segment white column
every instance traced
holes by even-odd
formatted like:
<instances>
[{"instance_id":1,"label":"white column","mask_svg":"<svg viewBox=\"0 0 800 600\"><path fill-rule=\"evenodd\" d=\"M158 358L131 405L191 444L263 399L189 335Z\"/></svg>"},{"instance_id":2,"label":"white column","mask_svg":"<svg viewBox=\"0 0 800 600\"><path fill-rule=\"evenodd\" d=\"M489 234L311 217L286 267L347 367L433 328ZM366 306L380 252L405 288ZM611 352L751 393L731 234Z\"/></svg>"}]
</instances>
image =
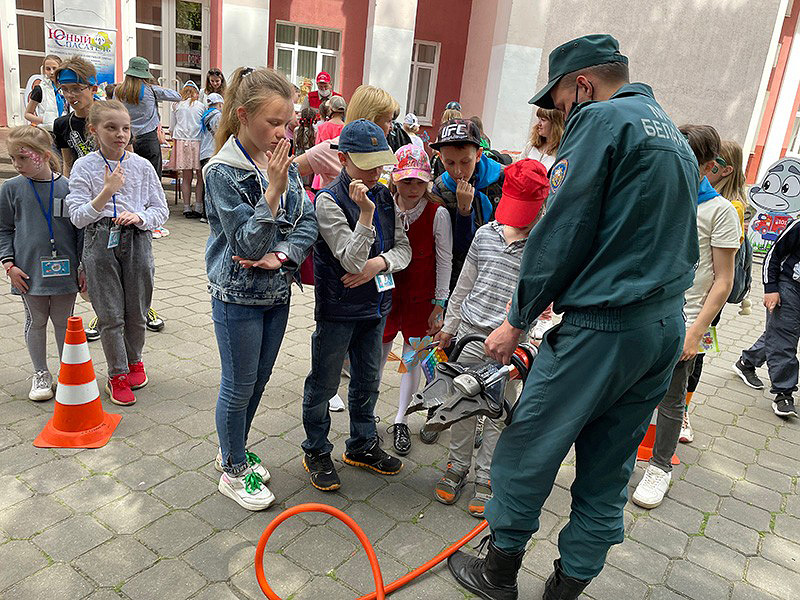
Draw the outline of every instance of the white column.
<instances>
[{"instance_id":1,"label":"white column","mask_svg":"<svg viewBox=\"0 0 800 600\"><path fill-rule=\"evenodd\" d=\"M389 92L401 107L405 107L407 99L416 20L417 0L405 0L401 2L394 0L374 0L370 3L368 16L363 79L364 83L379 87Z\"/></svg>"},{"instance_id":2,"label":"white column","mask_svg":"<svg viewBox=\"0 0 800 600\"><path fill-rule=\"evenodd\" d=\"M274 42L273 32L269 30L269 0L225 0L222 21L222 37L223 41L221 70L229 76L238 66L263 67L267 65L267 53L268 43Z\"/></svg>"},{"instance_id":3,"label":"white column","mask_svg":"<svg viewBox=\"0 0 800 600\"><path fill-rule=\"evenodd\" d=\"M780 158L780 154L788 127L794 122L795 115L793 111L794 102L800 82L800 18L795 29L792 44L788 58L782 83L778 92L778 98L766 141L762 158L759 168L758 180L760 180L766 170Z\"/></svg>"},{"instance_id":4,"label":"white column","mask_svg":"<svg viewBox=\"0 0 800 600\"><path fill-rule=\"evenodd\" d=\"M491 40L491 49L485 73L485 83L482 106L477 113L482 118L486 132L491 138L493 147L499 150L521 150L527 140L533 113L532 108L527 102L533 94L543 57L542 45L549 2L532 3L524 0L498 0ZM468 86L474 86L475 79L468 76L467 68L471 63L468 55L465 67L465 75L462 84L462 97ZM481 50L485 53L487 45L483 42ZM468 96L472 100L469 104L481 99ZM464 110L470 112L470 106L464 106ZM485 25L475 24L488 30ZM471 22L470 33L474 27Z\"/></svg>"}]
</instances>

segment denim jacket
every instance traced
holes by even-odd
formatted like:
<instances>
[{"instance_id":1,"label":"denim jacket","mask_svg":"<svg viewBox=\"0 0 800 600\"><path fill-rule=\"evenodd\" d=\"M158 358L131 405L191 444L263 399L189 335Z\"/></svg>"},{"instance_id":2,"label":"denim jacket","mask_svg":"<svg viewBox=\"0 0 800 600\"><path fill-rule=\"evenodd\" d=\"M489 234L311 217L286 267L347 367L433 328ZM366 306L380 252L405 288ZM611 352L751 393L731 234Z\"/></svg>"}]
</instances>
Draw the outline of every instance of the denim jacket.
<instances>
[{"instance_id":1,"label":"denim jacket","mask_svg":"<svg viewBox=\"0 0 800 600\"><path fill-rule=\"evenodd\" d=\"M206 210L210 228L205 258L211 296L225 302L252 305L272 305L289 303L292 278L299 283L299 267L309 254L318 234L317 222L313 206L307 196L295 164L290 167L288 189L281 199L281 206L274 217L264 198L264 185L268 185L249 162L231 137L204 168ZM271 252L284 252L289 258L279 270L242 267L231 258L235 255L256 261Z\"/></svg>"}]
</instances>

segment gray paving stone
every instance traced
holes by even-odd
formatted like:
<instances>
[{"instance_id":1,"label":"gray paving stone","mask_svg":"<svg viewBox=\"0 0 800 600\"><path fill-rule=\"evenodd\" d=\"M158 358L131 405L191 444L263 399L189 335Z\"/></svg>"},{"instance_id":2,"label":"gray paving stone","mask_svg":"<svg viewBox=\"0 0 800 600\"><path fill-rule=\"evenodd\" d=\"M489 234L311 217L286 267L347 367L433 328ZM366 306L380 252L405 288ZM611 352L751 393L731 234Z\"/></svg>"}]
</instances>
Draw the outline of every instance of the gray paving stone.
<instances>
[{"instance_id":1,"label":"gray paving stone","mask_svg":"<svg viewBox=\"0 0 800 600\"><path fill-rule=\"evenodd\" d=\"M254 513L240 507L228 498L220 493L213 493L201 501L190 508L191 513L203 520L214 528L221 530L230 530Z\"/></svg>"},{"instance_id":2,"label":"gray paving stone","mask_svg":"<svg viewBox=\"0 0 800 600\"><path fill-rule=\"evenodd\" d=\"M701 487L699 487L687 481L673 481L667 496L671 499L703 512L716 512L720 502L720 496Z\"/></svg>"},{"instance_id":3,"label":"gray paving stone","mask_svg":"<svg viewBox=\"0 0 800 600\"><path fill-rule=\"evenodd\" d=\"M120 589L133 600L185 600L203 587L207 583L200 575L190 567L178 559L166 559L157 563L152 567L135 576Z\"/></svg>"},{"instance_id":4,"label":"gray paving stone","mask_svg":"<svg viewBox=\"0 0 800 600\"><path fill-rule=\"evenodd\" d=\"M285 548L284 555L312 573L323 574L329 570L337 567L355 553L356 547L350 540L330 533L326 528L314 527L302 534Z\"/></svg>"},{"instance_id":5,"label":"gray paving stone","mask_svg":"<svg viewBox=\"0 0 800 600\"><path fill-rule=\"evenodd\" d=\"M153 455L162 453L178 445L189 438L186 434L171 426L162 424L157 424L129 437L128 442L140 450L145 454Z\"/></svg>"},{"instance_id":6,"label":"gray paving stone","mask_svg":"<svg viewBox=\"0 0 800 600\"><path fill-rule=\"evenodd\" d=\"M170 462L159 456L141 456L143 457L125 465L114 472L115 476L133 490L140 491L145 491L173 476L178 473L180 469Z\"/></svg>"},{"instance_id":7,"label":"gray paving stone","mask_svg":"<svg viewBox=\"0 0 800 600\"><path fill-rule=\"evenodd\" d=\"M0 571L0 592L46 566L49 562L46 556L37 548L27 541L10 541L0 546L0 563L3 567Z\"/></svg>"},{"instance_id":8,"label":"gray paving stone","mask_svg":"<svg viewBox=\"0 0 800 600\"><path fill-rule=\"evenodd\" d=\"M765 591L743 582L739 583L734 583L733 592L730 600L775 600L777 597Z\"/></svg>"},{"instance_id":9,"label":"gray paving stone","mask_svg":"<svg viewBox=\"0 0 800 600\"><path fill-rule=\"evenodd\" d=\"M649 512L649 516L665 523L688 534L694 534L699 532L702 523L704 519L703 513L678 502L672 501L668 496L663 503L658 507Z\"/></svg>"},{"instance_id":10,"label":"gray paving stone","mask_svg":"<svg viewBox=\"0 0 800 600\"><path fill-rule=\"evenodd\" d=\"M608 555L607 563L616 567L620 570L633 575L648 584L658 584L664 582L670 561L666 556L632 539L628 539L621 544L612 547Z\"/></svg>"},{"instance_id":11,"label":"gray paving stone","mask_svg":"<svg viewBox=\"0 0 800 600\"><path fill-rule=\"evenodd\" d=\"M311 579L311 575L283 556L275 553L266 552L264 556L264 571L267 581L276 594L283 598L289 598ZM231 579L231 583L237 591L254 600L261 600L264 596L258 584L254 569L245 569Z\"/></svg>"},{"instance_id":12,"label":"gray paving stone","mask_svg":"<svg viewBox=\"0 0 800 600\"><path fill-rule=\"evenodd\" d=\"M226 583L215 583L204 588L199 593L192 597L192 600L239 600L239 596L236 595Z\"/></svg>"},{"instance_id":13,"label":"gray paving stone","mask_svg":"<svg viewBox=\"0 0 800 600\"><path fill-rule=\"evenodd\" d=\"M92 471L98 473L117 473L120 468L136 460L142 456L142 452L118 438L114 438L119 435L119 425L109 443L101 449L87 451L80 454L76 460ZM126 414L120 424L128 421L137 415L130 415ZM148 421L149 425L152 426L152 422Z\"/></svg>"},{"instance_id":14,"label":"gray paving stone","mask_svg":"<svg viewBox=\"0 0 800 600\"><path fill-rule=\"evenodd\" d=\"M747 527L761 531L766 531L769 529L772 516L769 512L758 507L747 504L734 498L724 498L721 503L720 514Z\"/></svg>"},{"instance_id":15,"label":"gray paving stone","mask_svg":"<svg viewBox=\"0 0 800 600\"><path fill-rule=\"evenodd\" d=\"M36 448L31 445L23 444L5 450L0 453L0 476L5 476L10 475L14 476L28 469L47 462L52 459L54 455L48 449ZM44 422L40 426L35 429L40 429ZM38 435L38 430L33 436Z\"/></svg>"},{"instance_id":16,"label":"gray paving stone","mask_svg":"<svg viewBox=\"0 0 800 600\"><path fill-rule=\"evenodd\" d=\"M353 597L353 591L341 582L327 576L316 576L297 593L297 597L318 598L329 598L332 600L344 599Z\"/></svg>"},{"instance_id":17,"label":"gray paving stone","mask_svg":"<svg viewBox=\"0 0 800 600\"><path fill-rule=\"evenodd\" d=\"M776 534L796 543L800 544L800 519L789 515L776 515L774 530Z\"/></svg>"},{"instance_id":18,"label":"gray paving stone","mask_svg":"<svg viewBox=\"0 0 800 600\"><path fill-rule=\"evenodd\" d=\"M648 588L646 584L624 571L618 569L613 566L606 566L597 578L594 579L586 590L587 594L596 600L615 600L624 597L631 600L643 600L646 596L648 592Z\"/></svg>"},{"instance_id":19,"label":"gray paving stone","mask_svg":"<svg viewBox=\"0 0 800 600\"><path fill-rule=\"evenodd\" d=\"M764 509L770 512L776 512L780 511L783 499L780 493L774 491L752 483L743 479L742 481L737 481L732 492L732 496L744 502Z\"/></svg>"},{"instance_id":20,"label":"gray paving stone","mask_svg":"<svg viewBox=\"0 0 800 600\"><path fill-rule=\"evenodd\" d=\"M364 594L374 591L375 587L371 569L365 554L361 550L335 569L335 575L345 584L359 593ZM410 569L386 553L381 551L376 551L385 583L398 579L410 571ZM347 598L351 598L355 595L351 593Z\"/></svg>"},{"instance_id":21,"label":"gray paving stone","mask_svg":"<svg viewBox=\"0 0 800 600\"><path fill-rule=\"evenodd\" d=\"M792 487L792 480L790 476L764 467L757 464L752 464L748 466L745 479L758 485L783 493L787 493L791 491Z\"/></svg>"},{"instance_id":22,"label":"gray paving stone","mask_svg":"<svg viewBox=\"0 0 800 600\"><path fill-rule=\"evenodd\" d=\"M686 596L673 591L668 588L662 586L658 586L652 588L647 600L685 600Z\"/></svg>"},{"instance_id":23,"label":"gray paving stone","mask_svg":"<svg viewBox=\"0 0 800 600\"><path fill-rule=\"evenodd\" d=\"M733 478L705 467L696 465L688 467L686 474L685 480L720 496L725 496L729 494L733 486Z\"/></svg>"},{"instance_id":24,"label":"gray paving stone","mask_svg":"<svg viewBox=\"0 0 800 600\"><path fill-rule=\"evenodd\" d=\"M631 533L631 537L645 545L648 546L669 557L674 558L682 557L689 539L685 533L653 519L645 518L641 518L636 521Z\"/></svg>"},{"instance_id":25,"label":"gray paving stone","mask_svg":"<svg viewBox=\"0 0 800 600\"><path fill-rule=\"evenodd\" d=\"M95 548L74 561L77 567L101 586L116 586L152 565L158 560L158 556L136 540L127 536L118 536Z\"/></svg>"},{"instance_id":26,"label":"gray paving stone","mask_svg":"<svg viewBox=\"0 0 800 600\"><path fill-rule=\"evenodd\" d=\"M212 529L202 521L188 512L183 510L170 513L142 529L135 534L136 538L160 556L173 557L178 556L201 541L212 533Z\"/></svg>"},{"instance_id":27,"label":"gray paving stone","mask_svg":"<svg viewBox=\"0 0 800 600\"><path fill-rule=\"evenodd\" d=\"M160 502L145 492L131 492L125 496L97 510L93 515L100 521L119 534L128 534L133 533L167 513L168 509Z\"/></svg>"},{"instance_id":28,"label":"gray paving stone","mask_svg":"<svg viewBox=\"0 0 800 600\"><path fill-rule=\"evenodd\" d=\"M169 451L169 461L173 463L182 469L187 470L193 470L208 464L214 460L218 449L216 444L204 439L189 439Z\"/></svg>"},{"instance_id":29,"label":"gray paving stone","mask_svg":"<svg viewBox=\"0 0 800 600\"><path fill-rule=\"evenodd\" d=\"M754 556L757 552L759 537L758 532L754 529L749 528L724 517L713 515L709 518L705 531L706 536L723 544L748 556Z\"/></svg>"},{"instance_id":30,"label":"gray paving stone","mask_svg":"<svg viewBox=\"0 0 800 600\"><path fill-rule=\"evenodd\" d=\"M412 568L419 566L421 558L434 556L444 549L444 544L437 538L428 534L424 529L410 523L400 523L377 543L376 547L390 554L404 564Z\"/></svg>"},{"instance_id":31,"label":"gray paving stone","mask_svg":"<svg viewBox=\"0 0 800 600\"><path fill-rule=\"evenodd\" d=\"M75 483L57 492L56 495L66 504L79 513L88 513L123 496L130 490L107 475L95 475Z\"/></svg>"},{"instance_id":32,"label":"gray paving stone","mask_svg":"<svg viewBox=\"0 0 800 600\"><path fill-rule=\"evenodd\" d=\"M55 592L58 598L69 599L79 599L84 597L93 590L93 585L71 567L61 563L56 563L20 582L5 592L6 597L28 600L53 600ZM57 589L54 591L54 582L58 582Z\"/></svg>"},{"instance_id":33,"label":"gray paving stone","mask_svg":"<svg viewBox=\"0 0 800 600\"><path fill-rule=\"evenodd\" d=\"M54 560L69 561L106 541L112 537L112 533L88 515L76 515L48 529L32 538L33 542Z\"/></svg>"},{"instance_id":34,"label":"gray paving stone","mask_svg":"<svg viewBox=\"0 0 800 600\"><path fill-rule=\"evenodd\" d=\"M691 539L687 555L688 560L700 566L729 580L736 581L743 578L746 562L745 556L706 537L696 536Z\"/></svg>"},{"instance_id":35,"label":"gray paving stone","mask_svg":"<svg viewBox=\"0 0 800 600\"><path fill-rule=\"evenodd\" d=\"M189 508L208 496L217 491L217 486L206 478L192 471L182 473L154 487L152 491L153 495L159 498L169 506L173 508Z\"/></svg>"},{"instance_id":36,"label":"gray paving stone","mask_svg":"<svg viewBox=\"0 0 800 600\"><path fill-rule=\"evenodd\" d=\"M800 587L800 575L772 562L756 556L750 560L746 579L751 584L784 600L789 600L797 597L797 591Z\"/></svg>"},{"instance_id":37,"label":"gray paving stone","mask_svg":"<svg viewBox=\"0 0 800 600\"><path fill-rule=\"evenodd\" d=\"M796 573L800 573L800 545L777 536L765 536L762 544L761 555L767 559L783 566Z\"/></svg>"},{"instance_id":38,"label":"gray paving stone","mask_svg":"<svg viewBox=\"0 0 800 600\"><path fill-rule=\"evenodd\" d=\"M0 510L3 510L33 495L33 492L21 481L12 476L2 476L0 479L0 488L3 492L0 496Z\"/></svg>"},{"instance_id":39,"label":"gray paving stone","mask_svg":"<svg viewBox=\"0 0 800 600\"><path fill-rule=\"evenodd\" d=\"M0 512L0 526L11 538L28 538L73 514L71 510L47 496L37 495L21 502L8 509Z\"/></svg>"},{"instance_id":40,"label":"gray paving stone","mask_svg":"<svg viewBox=\"0 0 800 600\"><path fill-rule=\"evenodd\" d=\"M24 472L20 477L25 481L39 494L49 494L84 478L90 475L89 471L72 458L61 458L52 460L39 466Z\"/></svg>"},{"instance_id":41,"label":"gray paving stone","mask_svg":"<svg viewBox=\"0 0 800 600\"><path fill-rule=\"evenodd\" d=\"M255 551L254 545L232 531L221 531L194 547L183 555L183 559L209 581L226 581L244 569L252 568Z\"/></svg>"},{"instance_id":42,"label":"gray paving stone","mask_svg":"<svg viewBox=\"0 0 800 600\"><path fill-rule=\"evenodd\" d=\"M674 565L667 579L667 586L695 600L729 600L730 585L728 581L712 572L697 566L690 562L682 561Z\"/></svg>"}]
</instances>

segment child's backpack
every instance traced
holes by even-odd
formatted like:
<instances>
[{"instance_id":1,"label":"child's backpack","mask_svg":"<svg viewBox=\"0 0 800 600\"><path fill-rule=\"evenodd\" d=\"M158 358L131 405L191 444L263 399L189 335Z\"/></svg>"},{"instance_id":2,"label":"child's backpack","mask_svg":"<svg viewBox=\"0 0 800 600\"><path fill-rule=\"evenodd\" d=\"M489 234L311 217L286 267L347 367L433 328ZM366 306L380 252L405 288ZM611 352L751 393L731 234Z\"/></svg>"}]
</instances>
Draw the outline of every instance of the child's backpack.
<instances>
[{"instance_id":1,"label":"child's backpack","mask_svg":"<svg viewBox=\"0 0 800 600\"><path fill-rule=\"evenodd\" d=\"M749 294L752 282L752 270L753 254L752 247L747 238L745 238L735 256L734 271L734 280L732 289L727 301L728 303L737 304L741 303Z\"/></svg>"}]
</instances>

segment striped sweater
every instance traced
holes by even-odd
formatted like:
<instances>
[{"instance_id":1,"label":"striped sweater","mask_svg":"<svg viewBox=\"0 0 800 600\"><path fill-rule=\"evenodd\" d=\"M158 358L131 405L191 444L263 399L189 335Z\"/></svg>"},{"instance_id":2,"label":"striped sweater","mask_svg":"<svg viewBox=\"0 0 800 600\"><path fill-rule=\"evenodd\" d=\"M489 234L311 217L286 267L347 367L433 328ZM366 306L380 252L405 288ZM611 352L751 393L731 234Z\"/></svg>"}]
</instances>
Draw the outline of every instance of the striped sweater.
<instances>
[{"instance_id":1,"label":"striped sweater","mask_svg":"<svg viewBox=\"0 0 800 600\"><path fill-rule=\"evenodd\" d=\"M450 296L443 331L455 336L462 322L474 329L487 335L502 324L507 314L507 306L513 295L517 284L522 256L527 238L507 244L503 232L503 225L494 220L478 228L470 247L456 286Z\"/></svg>"}]
</instances>

